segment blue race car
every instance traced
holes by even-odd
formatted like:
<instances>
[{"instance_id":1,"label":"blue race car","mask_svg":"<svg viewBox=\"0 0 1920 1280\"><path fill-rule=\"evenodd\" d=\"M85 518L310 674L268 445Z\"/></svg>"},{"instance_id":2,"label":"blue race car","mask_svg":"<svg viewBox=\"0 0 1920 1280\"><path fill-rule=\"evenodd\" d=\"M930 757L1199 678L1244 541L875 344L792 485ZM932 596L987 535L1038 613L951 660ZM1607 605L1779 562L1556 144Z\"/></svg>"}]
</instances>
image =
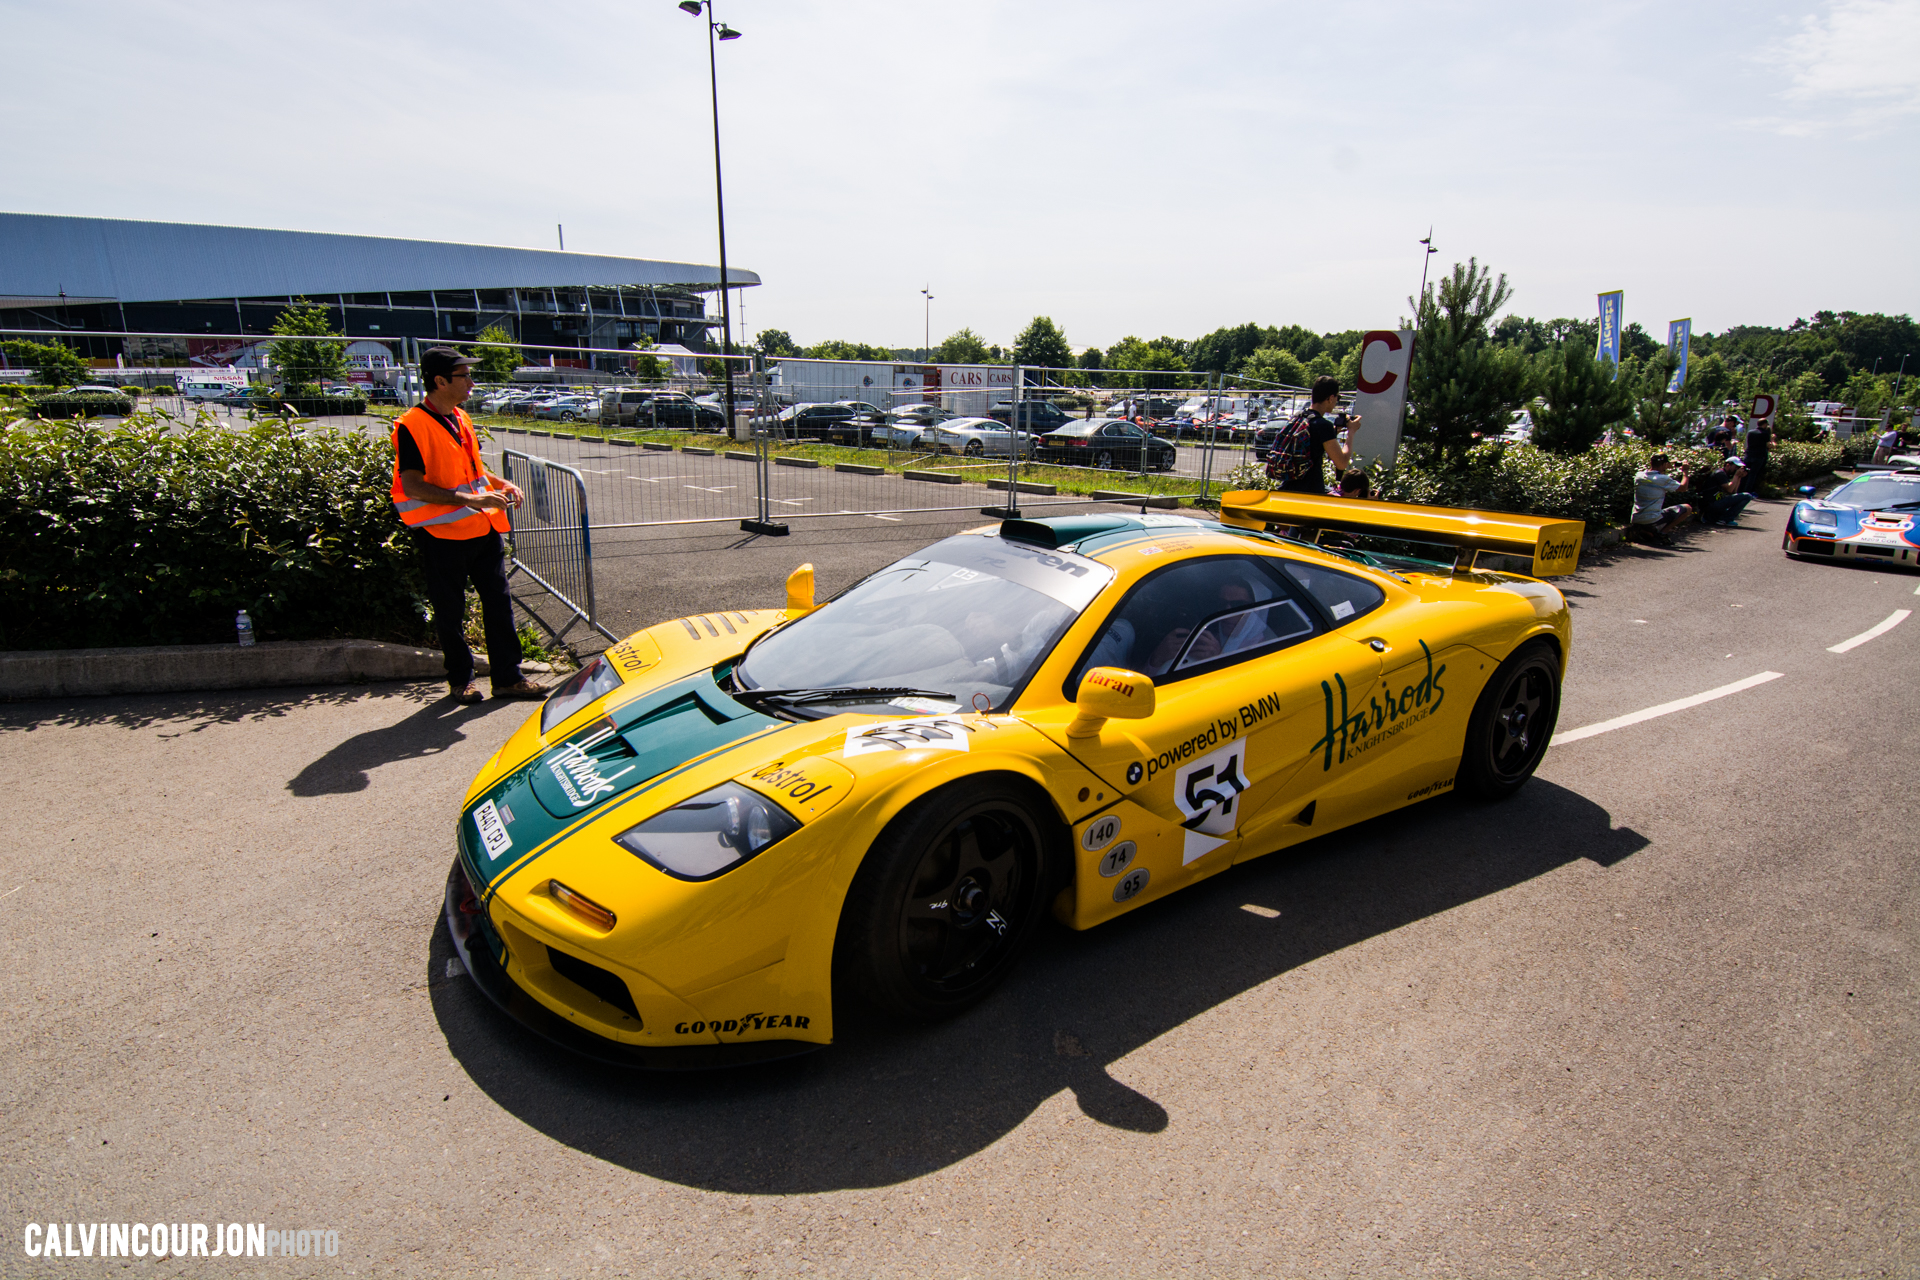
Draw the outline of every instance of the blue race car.
<instances>
[{"instance_id":1,"label":"blue race car","mask_svg":"<svg viewBox=\"0 0 1920 1280\"><path fill-rule=\"evenodd\" d=\"M1813 485L1799 488L1802 500L1794 506L1783 536L1783 551L1790 557L1824 558L1920 568L1920 468L1864 474L1835 489L1823 499L1815 498Z\"/></svg>"}]
</instances>

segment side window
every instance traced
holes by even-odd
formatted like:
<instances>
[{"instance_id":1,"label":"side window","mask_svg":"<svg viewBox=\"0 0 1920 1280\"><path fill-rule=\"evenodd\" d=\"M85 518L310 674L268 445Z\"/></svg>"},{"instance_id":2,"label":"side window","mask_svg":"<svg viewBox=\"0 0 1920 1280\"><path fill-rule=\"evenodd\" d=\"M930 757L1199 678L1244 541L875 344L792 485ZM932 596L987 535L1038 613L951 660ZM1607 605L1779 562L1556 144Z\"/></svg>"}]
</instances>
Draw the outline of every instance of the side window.
<instances>
[{"instance_id":1,"label":"side window","mask_svg":"<svg viewBox=\"0 0 1920 1280\"><path fill-rule=\"evenodd\" d=\"M1383 603L1385 594L1378 586L1356 575L1316 565L1287 561L1285 565L1286 572L1327 610L1337 627L1368 613Z\"/></svg>"},{"instance_id":2,"label":"side window","mask_svg":"<svg viewBox=\"0 0 1920 1280\"><path fill-rule=\"evenodd\" d=\"M1081 674L1097 666L1114 666L1140 672L1163 684L1224 667L1283 648L1315 634L1321 627L1311 607L1298 598L1278 569L1278 562L1262 557L1225 556L1180 562L1163 569L1134 588L1113 613L1068 680L1065 691L1069 699L1076 695Z\"/></svg>"}]
</instances>

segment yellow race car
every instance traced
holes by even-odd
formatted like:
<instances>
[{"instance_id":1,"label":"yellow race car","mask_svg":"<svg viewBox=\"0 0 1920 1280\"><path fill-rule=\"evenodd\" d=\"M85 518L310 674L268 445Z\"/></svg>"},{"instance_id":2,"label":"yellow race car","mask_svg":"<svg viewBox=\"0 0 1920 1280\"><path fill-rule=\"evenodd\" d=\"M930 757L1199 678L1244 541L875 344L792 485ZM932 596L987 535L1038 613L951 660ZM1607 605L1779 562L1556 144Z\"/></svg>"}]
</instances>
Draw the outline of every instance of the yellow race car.
<instances>
[{"instance_id":1,"label":"yellow race car","mask_svg":"<svg viewBox=\"0 0 1920 1280\"><path fill-rule=\"evenodd\" d=\"M445 904L449 933L476 984L527 1027L605 1061L671 1069L776 1057L831 1042L836 998L855 997L892 1015L932 1020L967 1008L999 984L1047 916L1084 930L1245 861L1450 790L1497 799L1528 780L1552 735L1572 636L1563 596L1540 578L1574 570L1580 522L1259 492L1226 494L1219 522L1166 515L1083 515L1003 524L945 539L814 605L810 567L795 571L784 610L718 611L652 626L615 645L562 685L481 771L463 805Z\"/></svg>"}]
</instances>

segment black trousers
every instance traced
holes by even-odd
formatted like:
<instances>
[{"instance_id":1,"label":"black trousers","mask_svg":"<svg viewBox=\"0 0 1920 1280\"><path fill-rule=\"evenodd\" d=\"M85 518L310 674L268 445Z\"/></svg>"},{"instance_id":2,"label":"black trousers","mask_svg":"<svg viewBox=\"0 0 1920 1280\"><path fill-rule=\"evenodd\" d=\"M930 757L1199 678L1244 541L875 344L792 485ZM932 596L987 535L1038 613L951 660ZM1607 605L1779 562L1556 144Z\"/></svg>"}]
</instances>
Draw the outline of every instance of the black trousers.
<instances>
[{"instance_id":1,"label":"black trousers","mask_svg":"<svg viewBox=\"0 0 1920 1280\"><path fill-rule=\"evenodd\" d=\"M463 690L474 678L474 658L464 636L465 596L467 582L472 581L481 603L492 686L497 690L521 682L519 639L514 625L504 566L504 543L496 530L471 539L440 539L423 530L413 531L421 553L424 580L436 630L444 655L448 682L457 690Z\"/></svg>"}]
</instances>

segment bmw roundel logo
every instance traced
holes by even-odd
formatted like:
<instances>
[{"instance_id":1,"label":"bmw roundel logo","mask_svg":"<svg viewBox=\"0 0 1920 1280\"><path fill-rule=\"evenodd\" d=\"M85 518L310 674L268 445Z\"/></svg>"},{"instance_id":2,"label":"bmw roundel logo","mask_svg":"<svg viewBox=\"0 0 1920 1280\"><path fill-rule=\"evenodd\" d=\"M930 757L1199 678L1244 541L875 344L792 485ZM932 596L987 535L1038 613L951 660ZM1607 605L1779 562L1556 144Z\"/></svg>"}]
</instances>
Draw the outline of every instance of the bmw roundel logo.
<instances>
[{"instance_id":1,"label":"bmw roundel logo","mask_svg":"<svg viewBox=\"0 0 1920 1280\"><path fill-rule=\"evenodd\" d=\"M1128 766L1127 779L1129 785L1135 785L1139 783L1144 771L1140 762L1133 762Z\"/></svg>"}]
</instances>

